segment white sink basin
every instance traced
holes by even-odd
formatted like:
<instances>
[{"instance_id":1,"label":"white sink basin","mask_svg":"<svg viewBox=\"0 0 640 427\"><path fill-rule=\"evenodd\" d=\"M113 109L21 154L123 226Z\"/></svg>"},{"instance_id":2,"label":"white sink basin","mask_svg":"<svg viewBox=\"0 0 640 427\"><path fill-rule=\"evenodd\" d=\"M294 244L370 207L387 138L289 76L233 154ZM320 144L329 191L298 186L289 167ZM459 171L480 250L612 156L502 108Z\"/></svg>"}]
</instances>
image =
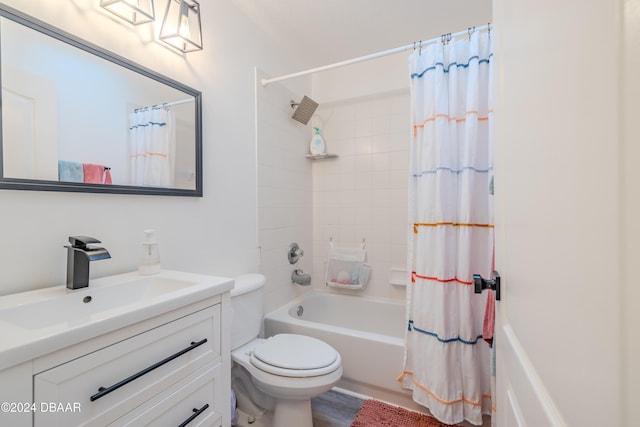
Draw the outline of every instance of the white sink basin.
<instances>
[{"instance_id":1,"label":"white sink basin","mask_svg":"<svg viewBox=\"0 0 640 427\"><path fill-rule=\"evenodd\" d=\"M233 287L233 279L164 270L154 276L142 276L136 272L95 279L89 282L89 287L78 290L69 290L64 285L0 297L0 369L19 363L84 340L170 311L229 290Z\"/></svg>"},{"instance_id":2,"label":"white sink basin","mask_svg":"<svg viewBox=\"0 0 640 427\"><path fill-rule=\"evenodd\" d=\"M61 287L52 295L43 300L36 300L0 310L0 321L6 322L25 329L36 329L48 327L62 323L82 323L106 317L113 310L120 310L125 306L143 304L152 301L155 297L185 289L198 283L197 282L160 277L151 276L136 278L134 280L108 286L94 286L74 291Z\"/></svg>"}]
</instances>

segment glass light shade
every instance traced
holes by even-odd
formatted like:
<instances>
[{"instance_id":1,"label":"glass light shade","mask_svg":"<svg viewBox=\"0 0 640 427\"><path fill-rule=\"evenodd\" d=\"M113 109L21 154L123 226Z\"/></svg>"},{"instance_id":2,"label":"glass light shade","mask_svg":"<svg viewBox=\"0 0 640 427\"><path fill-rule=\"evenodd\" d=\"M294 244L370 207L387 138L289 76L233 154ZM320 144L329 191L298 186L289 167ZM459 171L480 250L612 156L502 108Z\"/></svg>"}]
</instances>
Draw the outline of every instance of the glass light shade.
<instances>
[{"instance_id":1,"label":"glass light shade","mask_svg":"<svg viewBox=\"0 0 640 427\"><path fill-rule=\"evenodd\" d=\"M137 25L150 22L155 19L154 6L153 0L100 0L100 6L119 17L132 24Z\"/></svg>"},{"instance_id":2,"label":"glass light shade","mask_svg":"<svg viewBox=\"0 0 640 427\"><path fill-rule=\"evenodd\" d=\"M200 12L200 7L198 2L194 0L169 0L167 6L160 32L159 39L176 49L182 52L190 52L202 49L202 34Z\"/></svg>"}]
</instances>

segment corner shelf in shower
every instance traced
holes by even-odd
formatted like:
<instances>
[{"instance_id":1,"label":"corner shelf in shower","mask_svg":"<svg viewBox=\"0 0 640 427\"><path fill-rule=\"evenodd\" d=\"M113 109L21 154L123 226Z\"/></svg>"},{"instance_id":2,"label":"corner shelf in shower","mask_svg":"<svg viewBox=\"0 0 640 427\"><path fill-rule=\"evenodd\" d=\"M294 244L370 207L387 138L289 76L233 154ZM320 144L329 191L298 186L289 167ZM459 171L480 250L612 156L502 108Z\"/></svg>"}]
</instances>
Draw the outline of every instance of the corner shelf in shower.
<instances>
[{"instance_id":1,"label":"corner shelf in shower","mask_svg":"<svg viewBox=\"0 0 640 427\"><path fill-rule=\"evenodd\" d=\"M338 156L337 154L325 153L326 154L312 155L307 155L306 158L312 160L321 160L333 158L337 158Z\"/></svg>"}]
</instances>

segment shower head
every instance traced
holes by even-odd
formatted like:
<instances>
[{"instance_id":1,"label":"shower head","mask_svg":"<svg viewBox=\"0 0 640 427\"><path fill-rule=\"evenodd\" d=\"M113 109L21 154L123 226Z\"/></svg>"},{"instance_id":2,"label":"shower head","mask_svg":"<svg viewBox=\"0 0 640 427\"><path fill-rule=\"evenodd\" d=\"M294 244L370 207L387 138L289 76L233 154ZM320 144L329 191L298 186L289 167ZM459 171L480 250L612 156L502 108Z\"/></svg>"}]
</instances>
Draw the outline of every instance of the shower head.
<instances>
[{"instance_id":1,"label":"shower head","mask_svg":"<svg viewBox=\"0 0 640 427\"><path fill-rule=\"evenodd\" d=\"M304 96L300 103L296 103L295 101L291 100L290 104L292 108L296 108L291 118L293 119L305 125L306 125L317 108L319 104L306 96Z\"/></svg>"}]
</instances>

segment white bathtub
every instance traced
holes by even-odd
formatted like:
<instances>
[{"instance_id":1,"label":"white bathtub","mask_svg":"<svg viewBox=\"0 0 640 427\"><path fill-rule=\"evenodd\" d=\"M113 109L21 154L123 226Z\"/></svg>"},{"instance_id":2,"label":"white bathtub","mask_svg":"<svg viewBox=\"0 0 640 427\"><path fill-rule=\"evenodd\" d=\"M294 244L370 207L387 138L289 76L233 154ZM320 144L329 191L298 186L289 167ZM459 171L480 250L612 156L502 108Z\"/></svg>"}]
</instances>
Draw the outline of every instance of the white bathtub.
<instances>
[{"instance_id":1,"label":"white bathtub","mask_svg":"<svg viewBox=\"0 0 640 427\"><path fill-rule=\"evenodd\" d=\"M407 407L415 407L408 391L402 389L396 379L402 372L403 364L405 321L405 303L401 302L317 291L312 291L265 316L265 336L270 336L280 333L293 333L311 336L323 340L341 353L344 374L339 387L349 391L384 400Z\"/></svg>"}]
</instances>

